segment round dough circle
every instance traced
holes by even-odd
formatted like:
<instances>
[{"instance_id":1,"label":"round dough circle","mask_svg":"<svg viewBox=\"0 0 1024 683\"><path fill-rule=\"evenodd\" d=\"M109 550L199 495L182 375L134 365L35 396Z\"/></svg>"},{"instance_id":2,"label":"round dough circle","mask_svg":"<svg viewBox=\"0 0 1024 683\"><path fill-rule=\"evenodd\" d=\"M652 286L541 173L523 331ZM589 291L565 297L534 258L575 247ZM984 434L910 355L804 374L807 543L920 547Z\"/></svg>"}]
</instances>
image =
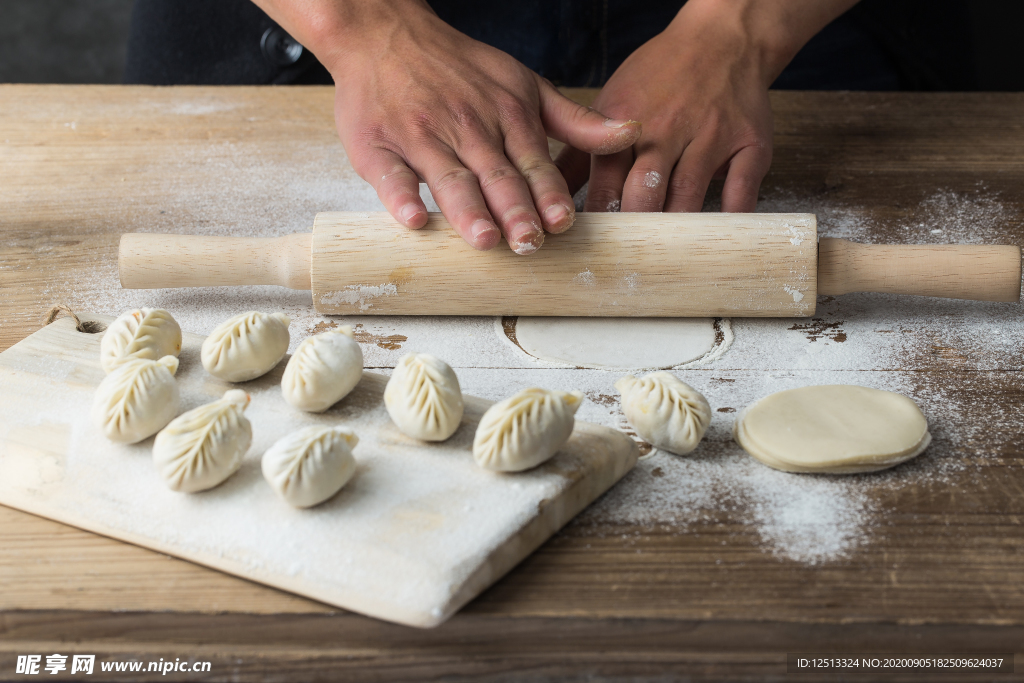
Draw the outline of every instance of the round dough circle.
<instances>
[{"instance_id":1,"label":"round dough circle","mask_svg":"<svg viewBox=\"0 0 1024 683\"><path fill-rule=\"evenodd\" d=\"M852 385L824 385L805 387L779 392L763 398L741 412L734 425L734 437L748 454L765 464L784 471L843 474L874 471L895 466L920 454L931 441L926 419L914 401L900 394Z\"/></svg>"},{"instance_id":2,"label":"round dough circle","mask_svg":"<svg viewBox=\"0 0 1024 683\"><path fill-rule=\"evenodd\" d=\"M525 352L541 360L578 367L606 369L662 369L674 367L699 359L709 353L715 347L716 335L713 318L653 318L519 317L515 326L516 341Z\"/></svg>"}]
</instances>

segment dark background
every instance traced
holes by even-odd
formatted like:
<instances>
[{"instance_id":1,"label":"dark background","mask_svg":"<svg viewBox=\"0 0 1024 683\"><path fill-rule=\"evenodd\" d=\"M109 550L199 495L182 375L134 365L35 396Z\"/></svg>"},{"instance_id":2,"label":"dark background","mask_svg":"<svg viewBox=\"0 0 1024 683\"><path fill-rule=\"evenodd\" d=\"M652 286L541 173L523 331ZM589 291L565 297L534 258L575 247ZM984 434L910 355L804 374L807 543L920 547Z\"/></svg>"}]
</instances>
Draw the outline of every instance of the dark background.
<instances>
[{"instance_id":1,"label":"dark background","mask_svg":"<svg viewBox=\"0 0 1024 683\"><path fill-rule=\"evenodd\" d=\"M124 69L127 37L133 0L0 0L0 82L17 83L120 83ZM971 54L973 63L968 68L973 74L969 85L952 86L956 89L1003 90L1024 90L1024 41L1020 37L1024 24L1024 3L1020 0L964 0L962 5L968 16L967 24L959 29L962 33L951 40L950 50L964 50ZM886 0L897 7L902 0Z\"/></svg>"}]
</instances>

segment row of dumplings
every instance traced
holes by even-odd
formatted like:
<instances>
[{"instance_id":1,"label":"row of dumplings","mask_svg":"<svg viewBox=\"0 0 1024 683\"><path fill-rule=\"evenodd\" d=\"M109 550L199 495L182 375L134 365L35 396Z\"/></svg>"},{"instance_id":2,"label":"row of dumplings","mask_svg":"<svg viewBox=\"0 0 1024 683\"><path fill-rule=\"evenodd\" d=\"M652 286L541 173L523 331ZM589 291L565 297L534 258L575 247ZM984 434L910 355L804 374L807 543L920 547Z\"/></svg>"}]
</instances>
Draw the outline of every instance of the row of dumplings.
<instances>
[{"instance_id":1,"label":"row of dumplings","mask_svg":"<svg viewBox=\"0 0 1024 683\"><path fill-rule=\"evenodd\" d=\"M121 315L109 328L101 343L101 365L109 373L98 388L93 407L94 419L110 440L133 444L159 432L154 444L154 460L165 481L175 491L198 492L220 484L237 470L252 441L251 425L243 414L250 400L245 392L231 389L221 399L174 418L181 401L175 377L181 345L181 329L167 310L141 309ZM530 388L491 407L481 419L473 444L474 460L485 469L512 472L532 468L551 458L570 436L583 394ZM352 449L359 441L355 434L344 428L307 427L284 438L267 451L262 460L264 476L286 501L305 508L332 497L351 477L355 467ZM385 406L394 423L406 436L427 441L443 441L451 436L461 424L464 406L458 378L448 364L428 354L409 354L400 359L384 391ZM362 354L350 327L341 327L305 339L290 359L282 379L283 396L293 407L320 413L343 398L357 385L362 373ZM232 381L248 381L271 371L288 350L288 319L285 315L251 312L226 320L204 342L201 354L204 367L215 376Z\"/></svg>"}]
</instances>

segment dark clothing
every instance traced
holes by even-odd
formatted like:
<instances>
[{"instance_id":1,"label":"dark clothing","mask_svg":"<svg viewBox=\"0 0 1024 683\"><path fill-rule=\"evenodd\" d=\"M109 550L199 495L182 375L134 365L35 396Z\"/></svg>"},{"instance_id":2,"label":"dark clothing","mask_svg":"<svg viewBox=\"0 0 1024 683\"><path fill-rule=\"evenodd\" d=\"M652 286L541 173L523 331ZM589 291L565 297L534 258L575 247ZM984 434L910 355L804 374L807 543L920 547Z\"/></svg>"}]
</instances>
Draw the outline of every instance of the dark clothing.
<instances>
[{"instance_id":1,"label":"dark clothing","mask_svg":"<svg viewBox=\"0 0 1024 683\"><path fill-rule=\"evenodd\" d=\"M267 15L249 0L135 0L128 43L124 80L125 84L184 85L333 84L330 75L308 50L304 50L295 63L283 64L267 56L261 46L265 34L269 31L285 34Z\"/></svg>"},{"instance_id":2,"label":"dark clothing","mask_svg":"<svg viewBox=\"0 0 1024 683\"><path fill-rule=\"evenodd\" d=\"M966 0L865 0L813 37L775 83L775 88L810 90L966 90L977 89ZM249 0L137 0L132 19L125 82L144 84L331 84L331 76L308 51L288 42L289 37ZM523 0L508 3L482 2L478 0L434 0L431 5L442 19L464 33L507 52L557 85L599 88L634 50L665 28L681 7L684 0Z\"/></svg>"}]
</instances>

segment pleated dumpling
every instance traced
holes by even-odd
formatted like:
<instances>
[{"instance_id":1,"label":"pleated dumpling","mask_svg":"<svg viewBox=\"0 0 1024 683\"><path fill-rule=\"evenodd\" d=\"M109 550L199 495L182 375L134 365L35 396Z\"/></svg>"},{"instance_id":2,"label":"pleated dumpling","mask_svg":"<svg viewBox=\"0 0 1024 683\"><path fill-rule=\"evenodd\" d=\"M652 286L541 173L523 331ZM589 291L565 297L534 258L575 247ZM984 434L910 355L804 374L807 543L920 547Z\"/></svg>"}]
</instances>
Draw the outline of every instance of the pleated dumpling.
<instances>
[{"instance_id":1,"label":"pleated dumpling","mask_svg":"<svg viewBox=\"0 0 1024 683\"><path fill-rule=\"evenodd\" d=\"M252 435L250 422L243 414L250 400L249 396L242 390L228 390L222 399L199 407L185 413L174 420L156 436L153 453L154 461L160 474L172 490L192 493L205 490L218 485L237 471L251 443Z\"/></svg>"},{"instance_id":2,"label":"pleated dumpling","mask_svg":"<svg viewBox=\"0 0 1024 683\"><path fill-rule=\"evenodd\" d=\"M127 312L118 317L107 329L101 341L101 365L106 372L110 372L124 361L130 359L158 360L166 356L179 356L182 343L182 335L180 327L170 313L163 309L143 308Z\"/></svg>"},{"instance_id":3,"label":"pleated dumpling","mask_svg":"<svg viewBox=\"0 0 1024 683\"><path fill-rule=\"evenodd\" d=\"M352 451L358 442L358 437L348 429L341 427L309 426L292 433L276 442L264 455L261 463L264 477L279 496L292 506L302 508L314 506L332 497L350 480L357 467Z\"/></svg>"},{"instance_id":4,"label":"pleated dumpling","mask_svg":"<svg viewBox=\"0 0 1024 683\"><path fill-rule=\"evenodd\" d=\"M625 416L638 435L657 448L680 455L691 453L703 437L710 423L712 415L711 408L704 396L669 372L659 371L640 379L628 374L614 384L622 395L621 404Z\"/></svg>"},{"instance_id":5,"label":"pleated dumpling","mask_svg":"<svg viewBox=\"0 0 1024 683\"><path fill-rule=\"evenodd\" d=\"M288 362L282 378L282 392L286 402L299 409L310 412L323 412L346 396L358 383L362 377L363 363L362 351L354 339L352 326L343 326L309 337L300 344Z\"/></svg>"},{"instance_id":6,"label":"pleated dumpling","mask_svg":"<svg viewBox=\"0 0 1024 683\"><path fill-rule=\"evenodd\" d=\"M411 353L402 357L397 364L385 388L384 397L385 406L391 418L402 432L410 437L430 441L442 441L450 437L458 428L464 412L464 404L458 379L451 367L436 357L421 353Z\"/></svg>"},{"instance_id":7,"label":"pleated dumpling","mask_svg":"<svg viewBox=\"0 0 1024 683\"><path fill-rule=\"evenodd\" d=\"M174 376L178 368L178 359L169 355L157 361L144 359L130 359L122 361L100 384L95 394L92 409L93 419L109 440L122 443L136 443L156 433L171 421L178 409L180 397L177 383Z\"/></svg>"},{"instance_id":8,"label":"pleated dumpling","mask_svg":"<svg viewBox=\"0 0 1024 683\"><path fill-rule=\"evenodd\" d=\"M201 358L204 368L215 377L231 382L243 382L262 376L274 368L287 352L290 339L288 328L291 320L282 313L267 314L253 311L233 316L221 324L204 340L201 350Z\"/></svg>"},{"instance_id":9,"label":"pleated dumpling","mask_svg":"<svg viewBox=\"0 0 1024 683\"><path fill-rule=\"evenodd\" d=\"M492 470L510 472L526 470L541 464L551 458L570 437L574 426L574 415L583 401L583 394L577 391L569 392L529 388L490 407L483 415L477 429L473 446L473 456L479 466Z\"/></svg>"}]
</instances>

